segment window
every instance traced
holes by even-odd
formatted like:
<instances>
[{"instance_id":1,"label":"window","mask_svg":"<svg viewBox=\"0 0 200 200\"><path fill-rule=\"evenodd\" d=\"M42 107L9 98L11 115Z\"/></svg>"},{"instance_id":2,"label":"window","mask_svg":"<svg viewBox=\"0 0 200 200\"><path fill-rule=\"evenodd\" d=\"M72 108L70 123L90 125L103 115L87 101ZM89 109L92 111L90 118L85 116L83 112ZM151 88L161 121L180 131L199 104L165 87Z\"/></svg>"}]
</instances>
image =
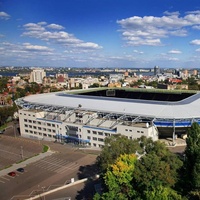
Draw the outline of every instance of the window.
<instances>
[{"instance_id":1,"label":"window","mask_svg":"<svg viewBox=\"0 0 200 200\"><path fill-rule=\"evenodd\" d=\"M54 133L57 131L53 130L51 131Z\"/></svg>"},{"instance_id":2,"label":"window","mask_svg":"<svg viewBox=\"0 0 200 200\"><path fill-rule=\"evenodd\" d=\"M109 133L105 133L105 136L110 136L110 134Z\"/></svg>"},{"instance_id":3,"label":"window","mask_svg":"<svg viewBox=\"0 0 200 200\"><path fill-rule=\"evenodd\" d=\"M131 132L132 132L132 130L128 130Z\"/></svg>"},{"instance_id":4,"label":"window","mask_svg":"<svg viewBox=\"0 0 200 200\"><path fill-rule=\"evenodd\" d=\"M41 130L41 127L38 127L38 130Z\"/></svg>"},{"instance_id":5,"label":"window","mask_svg":"<svg viewBox=\"0 0 200 200\"><path fill-rule=\"evenodd\" d=\"M90 140L92 138L90 136L86 136L88 137L86 138Z\"/></svg>"},{"instance_id":6,"label":"window","mask_svg":"<svg viewBox=\"0 0 200 200\"><path fill-rule=\"evenodd\" d=\"M55 124L52 124L52 127L55 127Z\"/></svg>"},{"instance_id":7,"label":"window","mask_svg":"<svg viewBox=\"0 0 200 200\"><path fill-rule=\"evenodd\" d=\"M27 122L27 119L24 119L24 122Z\"/></svg>"},{"instance_id":8,"label":"window","mask_svg":"<svg viewBox=\"0 0 200 200\"><path fill-rule=\"evenodd\" d=\"M103 135L103 132L98 132L98 135Z\"/></svg>"},{"instance_id":9,"label":"window","mask_svg":"<svg viewBox=\"0 0 200 200\"><path fill-rule=\"evenodd\" d=\"M46 131L46 128L43 128L44 131Z\"/></svg>"},{"instance_id":10,"label":"window","mask_svg":"<svg viewBox=\"0 0 200 200\"><path fill-rule=\"evenodd\" d=\"M140 133L140 131L137 131L137 133Z\"/></svg>"},{"instance_id":11,"label":"window","mask_svg":"<svg viewBox=\"0 0 200 200\"><path fill-rule=\"evenodd\" d=\"M104 140L102 138L98 138L98 142L99 141L103 142Z\"/></svg>"},{"instance_id":12,"label":"window","mask_svg":"<svg viewBox=\"0 0 200 200\"><path fill-rule=\"evenodd\" d=\"M51 126L51 124L49 123L47 123L47 126Z\"/></svg>"},{"instance_id":13,"label":"window","mask_svg":"<svg viewBox=\"0 0 200 200\"><path fill-rule=\"evenodd\" d=\"M27 123L26 125L25 123L25 127L28 127Z\"/></svg>"},{"instance_id":14,"label":"window","mask_svg":"<svg viewBox=\"0 0 200 200\"><path fill-rule=\"evenodd\" d=\"M29 125L29 128L32 128L32 125Z\"/></svg>"},{"instance_id":15,"label":"window","mask_svg":"<svg viewBox=\"0 0 200 200\"><path fill-rule=\"evenodd\" d=\"M97 134L97 132L95 131L93 131L93 134Z\"/></svg>"},{"instance_id":16,"label":"window","mask_svg":"<svg viewBox=\"0 0 200 200\"><path fill-rule=\"evenodd\" d=\"M32 127L35 129L38 127L34 126Z\"/></svg>"},{"instance_id":17,"label":"window","mask_svg":"<svg viewBox=\"0 0 200 200\"><path fill-rule=\"evenodd\" d=\"M142 130L141 133L144 133Z\"/></svg>"},{"instance_id":18,"label":"window","mask_svg":"<svg viewBox=\"0 0 200 200\"><path fill-rule=\"evenodd\" d=\"M93 137L93 140L97 141L97 138L95 137Z\"/></svg>"},{"instance_id":19,"label":"window","mask_svg":"<svg viewBox=\"0 0 200 200\"><path fill-rule=\"evenodd\" d=\"M128 131L128 129L125 129L125 131Z\"/></svg>"},{"instance_id":20,"label":"window","mask_svg":"<svg viewBox=\"0 0 200 200\"><path fill-rule=\"evenodd\" d=\"M27 128L26 130L25 128L25 132L28 132Z\"/></svg>"},{"instance_id":21,"label":"window","mask_svg":"<svg viewBox=\"0 0 200 200\"><path fill-rule=\"evenodd\" d=\"M42 135L46 137L47 135L48 134L44 134Z\"/></svg>"},{"instance_id":22,"label":"window","mask_svg":"<svg viewBox=\"0 0 200 200\"><path fill-rule=\"evenodd\" d=\"M96 147L96 143L92 143L94 144L92 145Z\"/></svg>"},{"instance_id":23,"label":"window","mask_svg":"<svg viewBox=\"0 0 200 200\"><path fill-rule=\"evenodd\" d=\"M37 123L40 125L41 125L41 122L38 121Z\"/></svg>"},{"instance_id":24,"label":"window","mask_svg":"<svg viewBox=\"0 0 200 200\"><path fill-rule=\"evenodd\" d=\"M31 122L32 124L32 120L28 120L30 124Z\"/></svg>"},{"instance_id":25,"label":"window","mask_svg":"<svg viewBox=\"0 0 200 200\"><path fill-rule=\"evenodd\" d=\"M87 133L90 133L92 131L88 130L87 129Z\"/></svg>"}]
</instances>

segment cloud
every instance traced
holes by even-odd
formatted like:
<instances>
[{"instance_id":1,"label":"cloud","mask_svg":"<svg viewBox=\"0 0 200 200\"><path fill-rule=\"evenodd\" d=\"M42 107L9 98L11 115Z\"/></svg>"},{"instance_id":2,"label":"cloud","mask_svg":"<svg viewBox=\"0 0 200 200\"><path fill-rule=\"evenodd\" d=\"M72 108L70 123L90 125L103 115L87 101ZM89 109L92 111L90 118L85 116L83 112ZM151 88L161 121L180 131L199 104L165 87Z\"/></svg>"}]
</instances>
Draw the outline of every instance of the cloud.
<instances>
[{"instance_id":1,"label":"cloud","mask_svg":"<svg viewBox=\"0 0 200 200\"><path fill-rule=\"evenodd\" d=\"M133 52L139 54L143 54L144 52L143 51L133 50Z\"/></svg>"},{"instance_id":2,"label":"cloud","mask_svg":"<svg viewBox=\"0 0 200 200\"><path fill-rule=\"evenodd\" d=\"M52 49L51 49L46 46L34 45L29 44L31 43L23 43L23 49L29 51L40 51L41 52L42 51L47 52L48 51L52 51Z\"/></svg>"},{"instance_id":3,"label":"cloud","mask_svg":"<svg viewBox=\"0 0 200 200\"><path fill-rule=\"evenodd\" d=\"M0 19L2 19L6 20L10 18L10 15L5 12L0 12Z\"/></svg>"},{"instance_id":4,"label":"cloud","mask_svg":"<svg viewBox=\"0 0 200 200\"><path fill-rule=\"evenodd\" d=\"M49 24L49 25L45 22L40 22L38 23L30 23L26 24L23 26L25 30L22 34L22 36L30 37L39 39L44 41L51 42L56 43L54 44L59 44L65 47L66 48L73 48L78 49L81 51L88 51L101 49L102 47L95 43L91 42L85 42L75 37L74 35L64 31L61 31L59 30L64 29L64 27L60 25L56 24Z\"/></svg>"},{"instance_id":5,"label":"cloud","mask_svg":"<svg viewBox=\"0 0 200 200\"><path fill-rule=\"evenodd\" d=\"M181 54L182 52L178 50L171 50L167 53L172 54Z\"/></svg>"},{"instance_id":6,"label":"cloud","mask_svg":"<svg viewBox=\"0 0 200 200\"><path fill-rule=\"evenodd\" d=\"M151 46L159 46L164 45L161 39L166 38L172 36L183 37L188 35L188 27L195 28L199 28L200 24L200 11L197 11L189 12L183 17L179 17L179 12L175 12L169 13L171 12L166 11L162 17L148 16L141 17L139 16L134 16L132 17L119 20L116 22L120 25L123 39L125 40L127 45L134 46L144 45Z\"/></svg>"},{"instance_id":7,"label":"cloud","mask_svg":"<svg viewBox=\"0 0 200 200\"><path fill-rule=\"evenodd\" d=\"M51 25L47 25L47 28L60 30L63 29L64 29L64 27L60 25L56 24L49 24Z\"/></svg>"},{"instance_id":8,"label":"cloud","mask_svg":"<svg viewBox=\"0 0 200 200\"><path fill-rule=\"evenodd\" d=\"M16 57L20 58L24 57L25 58L38 57L46 55L52 55L54 50L50 48L45 46L35 45L29 43L17 44L6 42L2 42L4 43L0 43L0 47L2 51L1 50L1 55L4 55L4 57Z\"/></svg>"},{"instance_id":9,"label":"cloud","mask_svg":"<svg viewBox=\"0 0 200 200\"><path fill-rule=\"evenodd\" d=\"M190 43L190 44L195 45L200 45L200 40L196 39L194 41L193 39Z\"/></svg>"},{"instance_id":10,"label":"cloud","mask_svg":"<svg viewBox=\"0 0 200 200\"><path fill-rule=\"evenodd\" d=\"M171 57L167 60L172 61L179 61L179 59L177 58Z\"/></svg>"}]
</instances>

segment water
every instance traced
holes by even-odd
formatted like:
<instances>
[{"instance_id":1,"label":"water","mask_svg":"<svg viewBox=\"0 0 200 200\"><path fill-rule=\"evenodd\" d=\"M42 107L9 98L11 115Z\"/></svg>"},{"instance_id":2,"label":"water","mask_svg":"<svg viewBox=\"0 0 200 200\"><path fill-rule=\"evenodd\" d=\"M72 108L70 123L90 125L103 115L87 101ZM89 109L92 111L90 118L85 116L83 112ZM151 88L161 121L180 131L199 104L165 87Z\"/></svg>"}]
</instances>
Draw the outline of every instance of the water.
<instances>
[{"instance_id":1,"label":"water","mask_svg":"<svg viewBox=\"0 0 200 200\"><path fill-rule=\"evenodd\" d=\"M68 75L70 77L75 77L90 76L100 76L102 75L109 76L109 74L116 74L116 72L69 72ZM0 72L0 76L11 77L15 76L19 74L19 72ZM139 75L142 74L144 76L152 76L153 74L153 72L138 72L135 74ZM56 74L56 72L46 72L47 77L51 76L55 76ZM121 74L123 73L118 73Z\"/></svg>"}]
</instances>

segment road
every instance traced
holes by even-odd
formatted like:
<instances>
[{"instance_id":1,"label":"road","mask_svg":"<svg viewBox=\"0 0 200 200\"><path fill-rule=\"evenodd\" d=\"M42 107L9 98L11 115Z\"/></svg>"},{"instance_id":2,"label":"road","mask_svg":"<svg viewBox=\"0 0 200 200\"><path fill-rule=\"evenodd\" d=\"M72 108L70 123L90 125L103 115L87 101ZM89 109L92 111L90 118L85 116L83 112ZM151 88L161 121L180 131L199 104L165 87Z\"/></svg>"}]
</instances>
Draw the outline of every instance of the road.
<instances>
[{"instance_id":1,"label":"road","mask_svg":"<svg viewBox=\"0 0 200 200\"><path fill-rule=\"evenodd\" d=\"M55 151L55 153L51 155L33 163L28 164L25 168L25 173L16 172L17 176L13 177L6 175L0 177L0 200L17 199L23 199L50 189L60 186L69 182L73 178L76 180L87 176L94 175L95 171L93 170L87 170L94 164L96 160L97 154L84 152L81 151L76 148L66 145L57 144L50 142L44 142L44 144L48 145L52 151ZM22 143L17 145L23 145L27 144L34 146L35 144L34 142L23 138L4 136L7 140L0 140L0 144L3 145L7 144L9 139L11 145L15 141L19 143L19 141ZM16 150L11 148L11 150ZM33 147L29 149L34 149Z\"/></svg>"}]
</instances>

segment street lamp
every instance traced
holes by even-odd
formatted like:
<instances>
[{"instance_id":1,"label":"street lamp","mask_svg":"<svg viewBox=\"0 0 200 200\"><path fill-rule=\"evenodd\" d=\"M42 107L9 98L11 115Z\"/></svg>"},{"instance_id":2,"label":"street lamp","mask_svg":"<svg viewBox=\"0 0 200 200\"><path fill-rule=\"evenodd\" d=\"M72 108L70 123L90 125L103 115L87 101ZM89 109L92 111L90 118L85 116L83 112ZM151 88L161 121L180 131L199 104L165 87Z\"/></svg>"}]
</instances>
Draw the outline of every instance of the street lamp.
<instances>
[{"instance_id":1,"label":"street lamp","mask_svg":"<svg viewBox=\"0 0 200 200\"><path fill-rule=\"evenodd\" d=\"M21 146L21 157L23 160L24 155L23 157L23 146Z\"/></svg>"},{"instance_id":2,"label":"street lamp","mask_svg":"<svg viewBox=\"0 0 200 200\"><path fill-rule=\"evenodd\" d=\"M42 187L43 194L45 191L45 187ZM43 199L45 200L45 195L43 196L44 198Z\"/></svg>"}]
</instances>

